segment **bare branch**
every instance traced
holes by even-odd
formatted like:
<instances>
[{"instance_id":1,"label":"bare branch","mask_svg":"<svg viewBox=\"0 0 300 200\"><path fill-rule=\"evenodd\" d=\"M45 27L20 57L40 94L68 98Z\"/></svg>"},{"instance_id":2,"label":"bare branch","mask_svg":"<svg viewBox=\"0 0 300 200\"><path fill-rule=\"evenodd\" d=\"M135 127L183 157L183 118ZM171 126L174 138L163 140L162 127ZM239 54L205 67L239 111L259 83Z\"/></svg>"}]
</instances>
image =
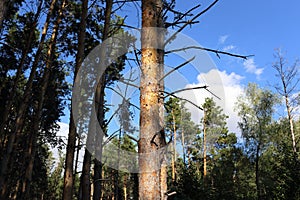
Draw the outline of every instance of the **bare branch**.
<instances>
[{"instance_id":1,"label":"bare branch","mask_svg":"<svg viewBox=\"0 0 300 200\"><path fill-rule=\"evenodd\" d=\"M169 42L175 38L178 33L179 33L187 26L193 21L205 13L215 5L219 0L216 0L211 4L204 10L198 14L194 16L191 20L188 21L189 23L184 24L180 29L179 27L179 31L178 29L170 38L168 38L164 45L166 46Z\"/></svg>"},{"instance_id":2,"label":"bare branch","mask_svg":"<svg viewBox=\"0 0 300 200\"><path fill-rule=\"evenodd\" d=\"M181 20L185 17L187 16L194 10L201 6L200 4L199 4L195 6L186 12L184 13L180 13L181 15L176 21L169 25L169 26L167 24L166 28L170 26L172 26L173 23L174 25L179 23L180 21Z\"/></svg>"},{"instance_id":3,"label":"bare branch","mask_svg":"<svg viewBox=\"0 0 300 200\"><path fill-rule=\"evenodd\" d=\"M219 51L219 50L212 49L196 46L187 46L189 47L184 47L179 49L169 50L171 51L166 51L165 54L167 54L175 52L184 51L190 49L195 49L202 50L215 53L216 54L218 58L220 58L219 54L229 55L229 56L241 58L246 60L250 57L255 56L253 55L247 55L247 56L236 54L231 53L223 51Z\"/></svg>"},{"instance_id":4,"label":"bare branch","mask_svg":"<svg viewBox=\"0 0 300 200\"><path fill-rule=\"evenodd\" d=\"M128 136L128 137L136 142L140 141L139 140L132 136L128 134L125 135Z\"/></svg>"},{"instance_id":5,"label":"bare branch","mask_svg":"<svg viewBox=\"0 0 300 200\"><path fill-rule=\"evenodd\" d=\"M186 88L175 91L168 94L165 98L171 95L185 91L197 89L207 89L208 86L204 85L206 86L201 86L189 88Z\"/></svg>"},{"instance_id":6,"label":"bare branch","mask_svg":"<svg viewBox=\"0 0 300 200\"><path fill-rule=\"evenodd\" d=\"M169 75L180 68L184 66L190 62L195 59L195 56L185 62L174 68L164 75L159 81L160 82L164 79Z\"/></svg>"},{"instance_id":7,"label":"bare branch","mask_svg":"<svg viewBox=\"0 0 300 200\"><path fill-rule=\"evenodd\" d=\"M127 85L129 85L136 88L140 89L140 87L136 85L129 82L124 81L124 79L122 78L118 80L118 81Z\"/></svg>"},{"instance_id":8,"label":"bare branch","mask_svg":"<svg viewBox=\"0 0 300 200\"><path fill-rule=\"evenodd\" d=\"M142 0L122 0L113 2L114 3L133 3L141 1Z\"/></svg>"},{"instance_id":9,"label":"bare branch","mask_svg":"<svg viewBox=\"0 0 300 200\"><path fill-rule=\"evenodd\" d=\"M175 95L165 91L161 91L167 94L167 96L171 96L175 98L177 98L181 100L185 101L191 104L197 108L203 111L203 108L202 108L191 101L187 99L179 97Z\"/></svg>"},{"instance_id":10,"label":"bare branch","mask_svg":"<svg viewBox=\"0 0 300 200\"><path fill-rule=\"evenodd\" d=\"M207 91L215 97L219 99L220 100L222 99L208 89L206 88L204 89Z\"/></svg>"},{"instance_id":11,"label":"bare branch","mask_svg":"<svg viewBox=\"0 0 300 200\"><path fill-rule=\"evenodd\" d=\"M136 27L124 24L119 24L115 25L111 25L114 26L119 26L133 29L140 31L141 31L141 29Z\"/></svg>"},{"instance_id":12,"label":"bare branch","mask_svg":"<svg viewBox=\"0 0 300 200\"><path fill-rule=\"evenodd\" d=\"M121 93L110 87L106 87L106 88L111 90L118 94L119 96L123 98L123 100L128 101L129 101L130 98L126 99ZM137 106L129 102L130 105L138 109L138 110L141 109Z\"/></svg>"},{"instance_id":13,"label":"bare branch","mask_svg":"<svg viewBox=\"0 0 300 200\"><path fill-rule=\"evenodd\" d=\"M113 132L103 144L103 146L104 146L110 142L113 138L117 136L116 132L117 134L121 129L116 130L118 131Z\"/></svg>"}]
</instances>

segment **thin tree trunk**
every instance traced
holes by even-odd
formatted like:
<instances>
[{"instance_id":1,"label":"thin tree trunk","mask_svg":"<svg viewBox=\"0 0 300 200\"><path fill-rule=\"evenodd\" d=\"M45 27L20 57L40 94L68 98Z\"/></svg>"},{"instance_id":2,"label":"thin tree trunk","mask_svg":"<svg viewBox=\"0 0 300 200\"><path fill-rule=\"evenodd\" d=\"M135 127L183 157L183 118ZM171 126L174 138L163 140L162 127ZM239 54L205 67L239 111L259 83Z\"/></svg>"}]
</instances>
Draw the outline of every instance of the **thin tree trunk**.
<instances>
[{"instance_id":1,"label":"thin tree trunk","mask_svg":"<svg viewBox=\"0 0 300 200\"><path fill-rule=\"evenodd\" d=\"M123 186L124 200L127 200L127 194L128 196L127 191L127 175L125 174L123 178Z\"/></svg>"},{"instance_id":2,"label":"thin tree trunk","mask_svg":"<svg viewBox=\"0 0 300 200\"><path fill-rule=\"evenodd\" d=\"M172 166L172 182L174 183L176 180L176 170L175 166L176 160L176 142L177 138L176 123L174 112L173 108L171 112L172 113L173 125L173 133L174 137L173 142L173 151Z\"/></svg>"},{"instance_id":3,"label":"thin tree trunk","mask_svg":"<svg viewBox=\"0 0 300 200\"><path fill-rule=\"evenodd\" d=\"M158 49L162 44L155 45L160 42L160 31L149 27L159 27L161 18L162 4L161 0L142 0L142 50L141 69L140 92L140 138L138 143L139 151L139 168L140 172L139 181L139 198L145 200L150 200L163 199L161 189L162 191L161 173L161 162L160 155L155 155L164 142L164 134L161 125L160 118L161 106L163 101L160 96L161 84L160 86L159 79L161 76L161 59L162 54Z\"/></svg>"},{"instance_id":4,"label":"thin tree trunk","mask_svg":"<svg viewBox=\"0 0 300 200\"><path fill-rule=\"evenodd\" d=\"M206 125L206 112L204 109L203 125L203 160L204 166L203 171L204 181L206 181L207 169L207 154L206 133L207 128Z\"/></svg>"},{"instance_id":5,"label":"thin tree trunk","mask_svg":"<svg viewBox=\"0 0 300 200\"><path fill-rule=\"evenodd\" d=\"M84 200L90 200L91 198L91 188L90 177L91 159L91 152L90 154L89 150L85 149L84 159L82 168L82 172L80 186L80 195L79 199Z\"/></svg>"},{"instance_id":6,"label":"thin tree trunk","mask_svg":"<svg viewBox=\"0 0 300 200\"><path fill-rule=\"evenodd\" d=\"M288 97L286 94L285 99L286 105L288 116L289 123L290 127L290 131L292 139L292 146L294 154L296 155L297 151L296 144L295 134L294 131L293 120L291 112L290 104L289 103ZM287 95L286 87L284 87L284 90Z\"/></svg>"},{"instance_id":7,"label":"thin tree trunk","mask_svg":"<svg viewBox=\"0 0 300 200\"><path fill-rule=\"evenodd\" d=\"M257 194L257 199L259 200L261 199L260 186L259 179L260 181L259 172L259 156L260 148L260 144L258 144L256 151L255 167L255 179Z\"/></svg>"},{"instance_id":8,"label":"thin tree trunk","mask_svg":"<svg viewBox=\"0 0 300 200\"><path fill-rule=\"evenodd\" d=\"M57 20L54 26L51 38L51 41L48 49L47 56L46 66L42 80L42 84L41 91L39 96L39 100L36 111L37 110L33 123L34 123L33 130L32 134L30 135L30 139L28 152L29 162L26 168L25 177L22 184L22 189L21 196L25 195L25 199L29 199L30 197L30 185L32 178L33 167L36 153L37 143L37 138L39 129L40 121L42 114L45 97L46 91L48 87L50 75L51 73L52 61L54 57L56 43L58 32L59 27L65 6L66 3L65 0L62 3Z\"/></svg>"},{"instance_id":9,"label":"thin tree trunk","mask_svg":"<svg viewBox=\"0 0 300 200\"><path fill-rule=\"evenodd\" d=\"M74 177L73 170L73 165L75 149L76 139L76 129L75 124L73 118L73 113L71 108L70 117L69 131L66 157L65 166L64 181L63 196L63 200L69 200L73 199L73 182L74 180L73 175ZM81 19L79 27L78 45L78 49L76 57L76 63L74 75L74 81L75 83L75 78L78 71L83 61L84 57L84 51L85 47L84 46L86 31L86 21L88 10L88 0L82 0L82 6Z\"/></svg>"},{"instance_id":10,"label":"thin tree trunk","mask_svg":"<svg viewBox=\"0 0 300 200\"><path fill-rule=\"evenodd\" d=\"M102 187L101 189L102 182L101 184L102 172L102 165L101 161L100 161L102 157L102 149L103 135L97 135L96 137L96 141L97 147L95 152L97 156L100 160L99 160L95 159L94 172L94 188L93 199L95 200L99 200L101 197ZM105 81L104 74L101 78L99 83L97 87L97 90L95 100L99 103L96 105L96 109L98 118L101 128L103 128L104 122L104 95ZM113 0L106 0L105 14L105 18L103 31L102 36L102 41L105 41L109 36L109 31L111 19ZM104 50L100 52L100 67L104 67L106 62L105 59L105 52Z\"/></svg>"},{"instance_id":11,"label":"thin tree trunk","mask_svg":"<svg viewBox=\"0 0 300 200\"><path fill-rule=\"evenodd\" d=\"M23 127L24 117L26 111L28 107L28 103L31 96L32 87L33 81L35 77L38 64L42 51L44 47L44 43L48 29L49 24L50 20L56 0L53 0L49 9L49 11L44 25L42 34L38 48L36 53L34 62L32 66L30 75L28 80L26 84L26 88L24 94L23 100L18 110L17 116L15 124L16 125L15 130L10 135L6 146L6 150L3 156L1 164L0 177L0 188L2 188L2 190L1 195L5 195L6 190L5 192L3 185L5 181L7 170L8 164L10 163L11 153L13 149L13 145L15 142L16 137L20 135L22 131ZM41 11L42 7L41 1L37 12L38 13Z\"/></svg>"}]
</instances>

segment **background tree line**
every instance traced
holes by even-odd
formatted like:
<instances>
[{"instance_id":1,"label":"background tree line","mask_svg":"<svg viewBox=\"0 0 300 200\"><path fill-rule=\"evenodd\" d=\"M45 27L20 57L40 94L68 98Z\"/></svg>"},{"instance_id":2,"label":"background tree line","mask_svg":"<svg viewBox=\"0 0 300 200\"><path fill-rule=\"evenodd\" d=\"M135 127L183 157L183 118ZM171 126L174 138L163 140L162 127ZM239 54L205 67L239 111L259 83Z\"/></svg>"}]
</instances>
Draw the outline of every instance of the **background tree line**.
<instances>
[{"instance_id":1,"label":"background tree line","mask_svg":"<svg viewBox=\"0 0 300 200\"><path fill-rule=\"evenodd\" d=\"M0 2L0 101L1 105L0 110L0 177L1 199L138 199L140 182L137 174L112 169L95 159L94 152L85 151L81 170L78 166L78 154L88 139L76 134L76 126L73 121L71 111L68 140L67 144L57 133L59 128L58 124L66 106L70 106L71 90L75 76L85 57L92 49L115 33L124 33L128 39L122 47L128 48L136 40L126 32L126 16L119 16L120 10L125 3L141 5L135 1L123 1L53 0L33 1L21 0L7 1ZM289 66L279 49L275 54L273 68L278 74L279 83L273 91L251 84L244 88L244 95L238 100L236 109L240 117L238 124L242 134L241 138L237 138L236 134L228 131L226 121L227 117L211 98L206 98L205 103L198 106L202 108L204 115L200 122L196 123L191 120L191 114L185 106L186 102L180 98L172 97L164 99L164 115L166 139L172 142L174 147L171 151L171 165L167 167L168 193L172 194L169 199L300 199L300 191L298 187L300 179L299 149L300 121L293 112L293 108L299 106L298 83L297 62ZM108 134L109 119L104 90L122 78L122 71L131 57L124 55L108 67L100 81L96 96L99 102L96 107L98 120L103 130ZM121 126L117 134L111 135L112 143L124 150L138 152L137 143L129 134L137 130L129 126L134 117L128 99L124 98L124 107L120 107L119 113ZM163 5L163 10L154 12L169 13L160 16L159 26L164 27L193 24L197 18L190 13L198 6L185 13L174 10L175 1L156 1ZM50 151L50 147L67 149L66 154L60 153L57 164L54 164L54 158ZM281 105L286 106L286 116L277 117L275 111ZM91 139L102 145L105 139L97 137ZM191 21L186 23L186 17L191 17Z\"/></svg>"}]
</instances>

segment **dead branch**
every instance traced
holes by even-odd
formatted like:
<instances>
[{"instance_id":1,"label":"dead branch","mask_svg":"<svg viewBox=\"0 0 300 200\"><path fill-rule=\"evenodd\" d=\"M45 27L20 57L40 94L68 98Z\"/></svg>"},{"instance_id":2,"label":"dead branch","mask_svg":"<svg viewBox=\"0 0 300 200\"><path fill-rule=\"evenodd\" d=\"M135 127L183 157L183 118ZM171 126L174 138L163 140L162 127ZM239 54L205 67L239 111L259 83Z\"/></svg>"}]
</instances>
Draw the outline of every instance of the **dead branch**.
<instances>
[{"instance_id":1,"label":"dead branch","mask_svg":"<svg viewBox=\"0 0 300 200\"><path fill-rule=\"evenodd\" d=\"M203 108L202 108L191 101L187 99L179 97L175 95L165 91L162 91L162 92L167 94L169 96L173 96L171 97L177 98L183 101L185 101L191 104L197 108L203 111Z\"/></svg>"},{"instance_id":2,"label":"dead branch","mask_svg":"<svg viewBox=\"0 0 300 200\"><path fill-rule=\"evenodd\" d=\"M185 17L191 15L190 13L194 10L201 6L201 4L199 4L195 6L189 10L185 13L184 13L174 22L172 24L178 24L180 21L181 20ZM166 26L166 28L169 27L169 26ZM169 25L171 26L173 25Z\"/></svg>"},{"instance_id":3,"label":"dead branch","mask_svg":"<svg viewBox=\"0 0 300 200\"><path fill-rule=\"evenodd\" d=\"M117 136L116 132L117 133L122 129L118 129L118 130L112 133L103 144L103 146L104 146L109 143L112 139L116 137Z\"/></svg>"},{"instance_id":4,"label":"dead branch","mask_svg":"<svg viewBox=\"0 0 300 200\"><path fill-rule=\"evenodd\" d=\"M128 134L125 135L127 136L131 139L138 143L139 140L132 136Z\"/></svg>"},{"instance_id":5,"label":"dead branch","mask_svg":"<svg viewBox=\"0 0 300 200\"><path fill-rule=\"evenodd\" d=\"M206 87L205 90L218 99L220 100L222 99L208 89Z\"/></svg>"},{"instance_id":6,"label":"dead branch","mask_svg":"<svg viewBox=\"0 0 300 200\"><path fill-rule=\"evenodd\" d=\"M247 56L236 54L231 53L223 51L219 51L219 50L212 49L196 46L187 46L189 47L184 47L179 49L175 49L168 51L165 52L165 54L173 53L175 52L184 51L190 49L195 49L202 50L215 53L219 59L220 57L219 53L220 54L222 54L230 56L235 57L241 58L246 60L250 57L255 56L253 55L247 55Z\"/></svg>"},{"instance_id":7,"label":"dead branch","mask_svg":"<svg viewBox=\"0 0 300 200\"><path fill-rule=\"evenodd\" d=\"M194 87L190 88L186 88L175 91L168 94L165 98L171 95L185 91L197 89L206 89L209 87L206 85L202 86Z\"/></svg>"},{"instance_id":8,"label":"dead branch","mask_svg":"<svg viewBox=\"0 0 300 200\"><path fill-rule=\"evenodd\" d=\"M136 85L129 82L124 81L122 77L121 79L117 80L120 82L133 87L140 89L140 87Z\"/></svg>"},{"instance_id":9,"label":"dead branch","mask_svg":"<svg viewBox=\"0 0 300 200\"><path fill-rule=\"evenodd\" d=\"M129 102L129 99L131 98L126 99L121 93L110 87L106 87L106 88L111 90L115 92L117 94L122 98L124 99L122 100L128 101L129 105L130 105L138 109L141 109L139 107Z\"/></svg>"},{"instance_id":10,"label":"dead branch","mask_svg":"<svg viewBox=\"0 0 300 200\"><path fill-rule=\"evenodd\" d=\"M205 9L201 12L196 15L190 20L188 20L189 23L184 24L180 29L179 27L179 31L178 29L170 38L168 38L164 45L165 46L172 40L176 37L177 34L181 32L184 28L190 24L190 22L192 22L199 17L205 13L213 7L219 0L216 0Z\"/></svg>"},{"instance_id":11,"label":"dead branch","mask_svg":"<svg viewBox=\"0 0 300 200\"><path fill-rule=\"evenodd\" d=\"M184 66L190 62L195 59L195 56L185 62L174 68L164 75L159 81L160 82L164 79L169 75L180 68Z\"/></svg>"}]
</instances>

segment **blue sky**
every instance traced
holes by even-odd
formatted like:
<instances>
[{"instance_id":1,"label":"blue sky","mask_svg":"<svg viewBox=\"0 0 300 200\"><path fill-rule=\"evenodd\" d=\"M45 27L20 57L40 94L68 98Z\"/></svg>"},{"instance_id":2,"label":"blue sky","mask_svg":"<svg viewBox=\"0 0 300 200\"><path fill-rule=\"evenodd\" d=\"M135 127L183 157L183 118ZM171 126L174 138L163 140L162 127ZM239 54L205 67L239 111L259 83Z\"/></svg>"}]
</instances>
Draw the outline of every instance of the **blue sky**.
<instances>
[{"instance_id":1,"label":"blue sky","mask_svg":"<svg viewBox=\"0 0 300 200\"><path fill-rule=\"evenodd\" d=\"M253 0L249 1L241 0L229 0L225 1L219 1L210 11L200 18L200 23L185 31L186 34L196 39L202 45L206 47L221 49L225 47L235 47L229 51L246 55L253 54L254 64L259 68L264 68L264 73L261 75L260 80L246 72L242 65L243 61L236 61L236 63L226 56L222 56L221 60L217 59L213 54L212 57L215 61L219 69L224 69L229 72L232 71L237 73L246 77L243 81L253 81L262 83L266 80L270 80L270 76L274 75L270 65L274 61L273 54L275 48L281 48L287 52L287 55L291 62L300 56L300 42L299 38L300 32L300 28L299 24L300 14L299 10L300 6L300 1L294 0L285 1L275 0ZM192 7L198 1L178 1L177 5L185 8ZM220 43L221 36L226 39Z\"/></svg>"},{"instance_id":2,"label":"blue sky","mask_svg":"<svg viewBox=\"0 0 300 200\"><path fill-rule=\"evenodd\" d=\"M207 54L215 65L210 67L214 70L202 70L198 71L189 66L182 68L177 74L173 74L166 80L168 88L177 89L187 87L191 87L200 86L204 84L211 86L211 90L223 97L219 103L223 108L226 114L230 116L228 122L229 130L238 134L237 122L239 118L234 110L234 106L237 96L242 93L243 87L249 82L255 82L262 86L268 87L278 81L275 77L274 72L271 65L274 60L273 54L275 48L280 48L287 53L287 57L292 64L296 58L300 58L300 21L300 1L298 0L232 0L220 0L213 8L199 19L200 23L186 28L182 33L198 42L201 46L221 50L226 50L230 52L245 55L255 54L256 55L247 61L223 55L221 55L221 60L211 53ZM200 2L203 5L196 11L200 11L212 2L207 0L178 0L176 6L182 11L188 10ZM134 26L140 26L141 20L137 21L136 9L132 4L121 11L128 15L127 24ZM194 94L186 93L179 95L188 98L200 105L208 94L202 91L196 91ZM203 114L189 104L186 104L192 113L192 118L197 124ZM69 112L66 112L66 116L62 118L61 129L61 134L65 135L68 129L69 116ZM175 66L183 62L183 59L175 56L171 56L166 59L166 64ZM220 94L219 86L215 82L216 77L222 79L224 94ZM134 104L138 105L139 94L135 90L133 97ZM111 132L118 130L116 119L111 126ZM136 117L134 125L138 126L138 120ZM109 100L108 103L115 103L114 100ZM110 117L111 112L107 117Z\"/></svg>"},{"instance_id":3,"label":"blue sky","mask_svg":"<svg viewBox=\"0 0 300 200\"><path fill-rule=\"evenodd\" d=\"M300 1L296 0L281 1L279 0L253 0L249 1L241 0L220 0L213 8L198 19L200 23L186 28L182 33L198 42L201 46L230 52L245 55L255 54L255 56L246 61L240 59L222 55L220 59L212 53L208 53L215 65L214 71L203 70L200 74L188 66L180 70L180 73L187 79L187 83L176 85L174 89L178 88L208 84L214 89L214 78L217 73L224 83L225 96L220 104L224 107L225 112L230 115L229 126L231 131L237 131L236 122L238 119L233 110L235 99L241 92L244 86L249 82L255 82L262 86L270 87L275 82L277 82L271 65L274 60L273 54L275 48L280 48L287 53L287 57L292 64L296 58L300 58L300 39L299 41L300 29L299 23L300 15ZM197 4L201 3L201 7L196 11L200 11L207 7L212 1L178 0L176 6L179 10L184 11L193 7ZM140 26L141 20L137 21L136 9L132 4L121 11L128 15L127 24L134 26ZM181 58L170 57L171 59L166 59L166 64L175 66L183 62ZM201 115L194 108L190 107L194 120L199 122ZM201 104L206 94L202 93L195 94L197 103ZM68 123L68 114L61 121ZM218 93L218 89L215 89L214 93ZM170 76L171 82L175 79ZM137 99L138 94L134 93ZM187 93L182 96L190 95ZM177 83L176 81L170 84Z\"/></svg>"}]
</instances>

